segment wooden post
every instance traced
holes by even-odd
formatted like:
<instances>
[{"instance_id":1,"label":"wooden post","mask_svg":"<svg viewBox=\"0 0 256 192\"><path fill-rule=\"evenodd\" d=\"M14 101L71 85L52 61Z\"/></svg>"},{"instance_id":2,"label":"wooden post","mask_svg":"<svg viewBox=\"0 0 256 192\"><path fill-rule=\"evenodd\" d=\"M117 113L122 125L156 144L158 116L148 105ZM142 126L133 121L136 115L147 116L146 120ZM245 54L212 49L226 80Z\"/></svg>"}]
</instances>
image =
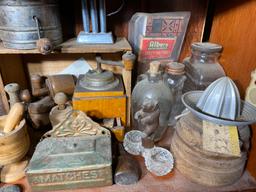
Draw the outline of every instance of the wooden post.
<instances>
[{"instance_id":1,"label":"wooden post","mask_svg":"<svg viewBox=\"0 0 256 192\"><path fill-rule=\"evenodd\" d=\"M127 127L130 127L131 123L130 124L131 118L131 95L132 91L131 84L132 75L132 71L136 57L135 56L131 51L127 51L122 57L122 59L124 66L122 73L123 78L125 86L127 98Z\"/></svg>"}]
</instances>

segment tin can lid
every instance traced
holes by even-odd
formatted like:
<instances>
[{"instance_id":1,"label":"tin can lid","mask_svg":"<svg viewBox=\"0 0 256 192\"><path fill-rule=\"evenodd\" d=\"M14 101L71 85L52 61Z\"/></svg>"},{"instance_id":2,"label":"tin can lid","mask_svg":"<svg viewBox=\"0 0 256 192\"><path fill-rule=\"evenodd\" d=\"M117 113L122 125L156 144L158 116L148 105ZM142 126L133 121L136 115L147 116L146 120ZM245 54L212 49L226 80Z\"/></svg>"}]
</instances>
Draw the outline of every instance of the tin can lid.
<instances>
[{"instance_id":1,"label":"tin can lid","mask_svg":"<svg viewBox=\"0 0 256 192\"><path fill-rule=\"evenodd\" d=\"M207 53L218 53L222 51L222 46L218 44L207 42L195 42L194 44L193 42L191 46L192 50L195 50Z\"/></svg>"},{"instance_id":2,"label":"tin can lid","mask_svg":"<svg viewBox=\"0 0 256 192\"><path fill-rule=\"evenodd\" d=\"M167 73L175 75L183 75L185 73L184 68L185 70L185 65L181 63L176 62L172 62L167 64L166 65L165 69L166 73Z\"/></svg>"}]
</instances>

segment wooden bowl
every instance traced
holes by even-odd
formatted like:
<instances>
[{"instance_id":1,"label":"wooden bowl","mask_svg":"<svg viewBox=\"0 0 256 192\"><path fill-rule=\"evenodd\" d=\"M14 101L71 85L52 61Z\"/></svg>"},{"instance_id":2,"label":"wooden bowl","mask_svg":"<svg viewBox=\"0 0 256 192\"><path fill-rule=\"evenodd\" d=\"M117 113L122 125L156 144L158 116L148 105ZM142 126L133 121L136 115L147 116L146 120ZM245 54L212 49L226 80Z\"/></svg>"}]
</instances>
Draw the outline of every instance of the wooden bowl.
<instances>
[{"instance_id":1,"label":"wooden bowl","mask_svg":"<svg viewBox=\"0 0 256 192\"><path fill-rule=\"evenodd\" d=\"M2 136L0 136L0 165L6 165L12 163L17 162L23 158L29 150L30 142L25 119L23 119L18 126L13 131ZM6 118L6 116L2 116L1 118L0 116L0 131L4 130L3 129Z\"/></svg>"}]
</instances>

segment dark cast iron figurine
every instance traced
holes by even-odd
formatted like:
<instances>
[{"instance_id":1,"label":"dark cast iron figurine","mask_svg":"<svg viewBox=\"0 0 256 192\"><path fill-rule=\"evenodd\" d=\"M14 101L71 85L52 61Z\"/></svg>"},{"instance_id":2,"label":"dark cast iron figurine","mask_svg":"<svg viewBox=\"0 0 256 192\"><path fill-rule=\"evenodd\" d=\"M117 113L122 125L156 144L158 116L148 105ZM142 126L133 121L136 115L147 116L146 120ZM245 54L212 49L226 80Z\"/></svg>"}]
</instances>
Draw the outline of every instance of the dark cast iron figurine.
<instances>
[{"instance_id":1,"label":"dark cast iron figurine","mask_svg":"<svg viewBox=\"0 0 256 192\"><path fill-rule=\"evenodd\" d=\"M155 132L158 128L159 127L159 123L160 111L159 106L157 101L153 99L146 98L143 102L143 103L140 110L135 113L134 119L137 121L138 125L138 129L143 132L149 137L153 139L154 137Z\"/></svg>"}]
</instances>

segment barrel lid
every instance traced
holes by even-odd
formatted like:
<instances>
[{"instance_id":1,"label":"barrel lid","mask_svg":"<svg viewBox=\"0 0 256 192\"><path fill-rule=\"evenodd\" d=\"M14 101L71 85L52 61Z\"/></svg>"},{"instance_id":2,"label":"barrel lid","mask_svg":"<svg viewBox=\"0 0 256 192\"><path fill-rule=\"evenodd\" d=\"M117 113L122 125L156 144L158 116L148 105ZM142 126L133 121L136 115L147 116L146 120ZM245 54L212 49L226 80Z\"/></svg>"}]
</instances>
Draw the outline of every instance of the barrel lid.
<instances>
[{"instance_id":1,"label":"barrel lid","mask_svg":"<svg viewBox=\"0 0 256 192\"><path fill-rule=\"evenodd\" d=\"M195 50L207 53L218 53L222 51L222 46L218 44L207 42L195 42L194 44L193 42L191 46L192 50Z\"/></svg>"}]
</instances>

